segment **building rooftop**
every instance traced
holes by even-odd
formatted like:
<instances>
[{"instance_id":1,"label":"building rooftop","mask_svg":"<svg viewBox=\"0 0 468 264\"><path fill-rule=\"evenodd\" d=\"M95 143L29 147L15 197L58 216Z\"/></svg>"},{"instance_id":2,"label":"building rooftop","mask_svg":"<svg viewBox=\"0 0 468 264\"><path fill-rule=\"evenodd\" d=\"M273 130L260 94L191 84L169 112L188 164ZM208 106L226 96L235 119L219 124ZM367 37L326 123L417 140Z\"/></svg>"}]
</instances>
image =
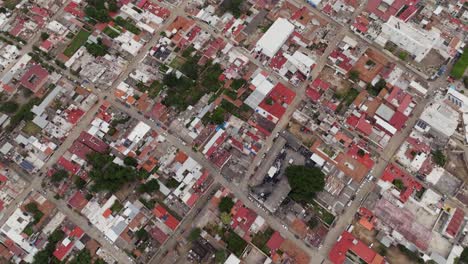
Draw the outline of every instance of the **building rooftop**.
<instances>
[{"instance_id":1,"label":"building rooftop","mask_svg":"<svg viewBox=\"0 0 468 264\"><path fill-rule=\"evenodd\" d=\"M342 235L338 239L337 243L333 247L329 253L329 258L332 263L337 264L348 263L348 260L351 264L353 262L346 259L349 258L353 259L353 257L348 257L348 252L352 252L351 254L356 256L365 263L370 264L382 264L386 262L383 257L371 249L366 245L362 242L354 237L350 232L344 231Z\"/></svg>"},{"instance_id":2,"label":"building rooftop","mask_svg":"<svg viewBox=\"0 0 468 264\"><path fill-rule=\"evenodd\" d=\"M283 18L278 18L270 27L261 38L257 41L255 49L261 52L272 59L293 32L294 30L294 25L290 23L287 19Z\"/></svg>"}]
</instances>

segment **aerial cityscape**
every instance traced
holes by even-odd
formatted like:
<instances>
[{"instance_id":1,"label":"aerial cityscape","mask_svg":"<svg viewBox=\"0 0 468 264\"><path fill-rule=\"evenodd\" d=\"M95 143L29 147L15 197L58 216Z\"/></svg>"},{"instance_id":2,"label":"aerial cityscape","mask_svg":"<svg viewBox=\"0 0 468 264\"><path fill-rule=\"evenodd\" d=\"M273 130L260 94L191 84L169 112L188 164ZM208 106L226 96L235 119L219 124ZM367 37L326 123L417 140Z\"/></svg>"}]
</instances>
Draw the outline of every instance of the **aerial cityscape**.
<instances>
[{"instance_id":1,"label":"aerial cityscape","mask_svg":"<svg viewBox=\"0 0 468 264\"><path fill-rule=\"evenodd\" d=\"M468 0L109 0L0 0L0 263L141 264L207 263L212 264L328 263L335 264L468 264L468 131Z\"/></svg>"}]
</instances>

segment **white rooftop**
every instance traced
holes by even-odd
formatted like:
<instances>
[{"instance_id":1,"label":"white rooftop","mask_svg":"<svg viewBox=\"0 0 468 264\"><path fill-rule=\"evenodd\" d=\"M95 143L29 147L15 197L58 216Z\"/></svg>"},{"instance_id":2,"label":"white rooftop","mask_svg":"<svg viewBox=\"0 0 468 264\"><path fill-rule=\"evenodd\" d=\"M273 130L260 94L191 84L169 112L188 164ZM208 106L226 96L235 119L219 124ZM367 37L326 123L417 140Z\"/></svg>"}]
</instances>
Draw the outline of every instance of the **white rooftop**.
<instances>
[{"instance_id":1,"label":"white rooftop","mask_svg":"<svg viewBox=\"0 0 468 264\"><path fill-rule=\"evenodd\" d=\"M255 50L260 51L265 55L271 58L275 55L293 32L294 30L294 25L284 18L278 18L261 38L257 42Z\"/></svg>"}]
</instances>

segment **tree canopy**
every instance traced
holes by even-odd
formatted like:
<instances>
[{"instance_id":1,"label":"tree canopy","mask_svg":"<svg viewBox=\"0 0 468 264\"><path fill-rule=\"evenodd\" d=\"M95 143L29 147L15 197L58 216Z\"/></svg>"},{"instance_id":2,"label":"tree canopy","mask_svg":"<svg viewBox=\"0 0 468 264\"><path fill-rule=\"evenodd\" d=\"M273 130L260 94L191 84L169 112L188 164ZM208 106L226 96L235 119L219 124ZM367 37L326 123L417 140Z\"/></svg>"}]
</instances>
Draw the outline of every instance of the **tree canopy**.
<instances>
[{"instance_id":1,"label":"tree canopy","mask_svg":"<svg viewBox=\"0 0 468 264\"><path fill-rule=\"evenodd\" d=\"M468 248L464 248L464 249L461 254L459 258L459 262L457 263L464 264L468 264Z\"/></svg>"},{"instance_id":2,"label":"tree canopy","mask_svg":"<svg viewBox=\"0 0 468 264\"><path fill-rule=\"evenodd\" d=\"M447 160L447 159L442 150L438 149L436 151L432 152L432 158L434 162L438 165L442 167L444 166Z\"/></svg>"},{"instance_id":3,"label":"tree canopy","mask_svg":"<svg viewBox=\"0 0 468 264\"><path fill-rule=\"evenodd\" d=\"M16 102L12 101L8 101L6 102L2 102L0 106L0 112L9 113L13 113L17 111L19 107L19 106Z\"/></svg>"},{"instance_id":4,"label":"tree canopy","mask_svg":"<svg viewBox=\"0 0 468 264\"><path fill-rule=\"evenodd\" d=\"M100 191L105 190L112 192L116 192L126 183L135 180L138 176L139 172L133 167L127 166L121 166L111 161L115 158L107 154L103 154L95 152L87 155L87 160L93 167L89 174L90 178L94 181L93 189L96 191Z\"/></svg>"},{"instance_id":5,"label":"tree canopy","mask_svg":"<svg viewBox=\"0 0 468 264\"><path fill-rule=\"evenodd\" d=\"M56 171L51 177L51 181L56 183L61 181L67 178L69 174L68 173L66 170L61 169L61 170Z\"/></svg>"},{"instance_id":6,"label":"tree canopy","mask_svg":"<svg viewBox=\"0 0 468 264\"><path fill-rule=\"evenodd\" d=\"M159 190L160 186L158 181L156 179L152 179L147 182L143 184L138 187L138 191L141 193L146 193L150 194L155 192Z\"/></svg>"},{"instance_id":7,"label":"tree canopy","mask_svg":"<svg viewBox=\"0 0 468 264\"><path fill-rule=\"evenodd\" d=\"M65 237L65 233L61 230L60 229L56 229L48 238L48 242L43 250L40 251L35 254L33 260L32 264L44 264L55 263L59 263L59 262L53 255L54 250L55 252L56 244L60 241Z\"/></svg>"},{"instance_id":8,"label":"tree canopy","mask_svg":"<svg viewBox=\"0 0 468 264\"><path fill-rule=\"evenodd\" d=\"M231 213L230 212L231 210L234 205L234 201L229 197L223 197L220 202L218 207L221 212Z\"/></svg>"},{"instance_id":9,"label":"tree canopy","mask_svg":"<svg viewBox=\"0 0 468 264\"><path fill-rule=\"evenodd\" d=\"M286 174L291 190L288 196L294 200L302 202L312 202L314 197L316 193L323 190L325 184L324 175L320 169L316 168L310 168L303 166L297 165L293 165L286 168Z\"/></svg>"},{"instance_id":10,"label":"tree canopy","mask_svg":"<svg viewBox=\"0 0 468 264\"><path fill-rule=\"evenodd\" d=\"M71 264L91 264L92 262L92 260L90 252L88 249L83 249L77 254L75 258L68 263Z\"/></svg>"}]
</instances>

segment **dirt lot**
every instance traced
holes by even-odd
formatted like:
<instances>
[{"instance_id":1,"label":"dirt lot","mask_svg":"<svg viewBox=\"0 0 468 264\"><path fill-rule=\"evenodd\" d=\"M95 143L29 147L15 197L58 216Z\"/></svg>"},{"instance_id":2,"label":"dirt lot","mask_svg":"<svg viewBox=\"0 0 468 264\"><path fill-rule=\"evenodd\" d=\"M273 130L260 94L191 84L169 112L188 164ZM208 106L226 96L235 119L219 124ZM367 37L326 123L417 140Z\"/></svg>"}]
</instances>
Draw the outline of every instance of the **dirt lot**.
<instances>
[{"instance_id":1,"label":"dirt lot","mask_svg":"<svg viewBox=\"0 0 468 264\"><path fill-rule=\"evenodd\" d=\"M356 222L353 229L352 234L357 238L366 244L369 245L373 243L373 247L372 248L381 254L381 249L385 248L384 246L379 243L376 239L377 232L375 230L371 231L366 229ZM391 248L386 248L385 252L384 256L389 263L394 263L396 264L401 263L416 264L416 263L407 258L404 254L402 254L398 248L394 246L390 247Z\"/></svg>"},{"instance_id":2,"label":"dirt lot","mask_svg":"<svg viewBox=\"0 0 468 264\"><path fill-rule=\"evenodd\" d=\"M290 126L289 131L297 138L306 146L308 147L312 146L313 142L316 140L316 136L310 131L301 131L301 125L297 123L293 122L290 122Z\"/></svg>"},{"instance_id":3,"label":"dirt lot","mask_svg":"<svg viewBox=\"0 0 468 264\"><path fill-rule=\"evenodd\" d=\"M328 82L331 84L331 88L335 90L337 94L346 94L348 90L352 88L353 84L347 80L346 79L342 79L339 75L336 75L334 70L331 68L327 66L328 67L324 67L318 78L319 78Z\"/></svg>"},{"instance_id":4,"label":"dirt lot","mask_svg":"<svg viewBox=\"0 0 468 264\"><path fill-rule=\"evenodd\" d=\"M419 63L412 61L412 65L413 64L417 67L423 69L423 71L427 73L431 73L431 74L437 71L444 62L445 60L438 52L433 49L432 49L420 63Z\"/></svg>"},{"instance_id":5,"label":"dirt lot","mask_svg":"<svg viewBox=\"0 0 468 264\"><path fill-rule=\"evenodd\" d=\"M463 153L457 153L449 152L447 157L448 159L446 167L445 167L447 171L448 171L458 178L464 181L464 182L468 182L468 168L467 168L464 160Z\"/></svg>"}]
</instances>

